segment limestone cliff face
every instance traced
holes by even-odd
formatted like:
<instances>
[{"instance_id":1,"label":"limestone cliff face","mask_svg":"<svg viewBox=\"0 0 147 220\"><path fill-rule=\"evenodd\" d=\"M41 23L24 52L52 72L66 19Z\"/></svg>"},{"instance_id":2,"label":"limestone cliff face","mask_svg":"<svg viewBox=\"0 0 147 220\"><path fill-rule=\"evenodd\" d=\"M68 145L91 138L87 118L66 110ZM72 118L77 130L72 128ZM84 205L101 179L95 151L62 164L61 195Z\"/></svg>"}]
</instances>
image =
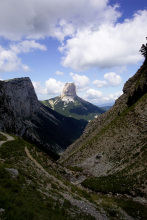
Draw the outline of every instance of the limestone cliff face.
<instances>
[{"instance_id":1,"label":"limestone cliff face","mask_svg":"<svg viewBox=\"0 0 147 220\"><path fill-rule=\"evenodd\" d=\"M29 78L25 78L16 79L5 81L0 81L0 127L4 129L10 128L10 130L14 130L17 132L23 133L25 128L24 127L24 121L21 121L23 117L23 120L27 120L31 117L33 117L35 113L39 110L40 104L35 93L33 86Z\"/></svg>"},{"instance_id":2,"label":"limestone cliff face","mask_svg":"<svg viewBox=\"0 0 147 220\"><path fill-rule=\"evenodd\" d=\"M71 118L67 118L50 109L39 102L38 100L31 81L29 78L20 78L6 81L0 81L0 130L15 134L28 140L33 142L47 150L52 152L57 153L61 152L76 139L81 135L83 130L85 126L85 122L76 120Z\"/></svg>"},{"instance_id":3,"label":"limestone cliff face","mask_svg":"<svg viewBox=\"0 0 147 220\"><path fill-rule=\"evenodd\" d=\"M66 96L69 96L75 98L77 96L76 89L76 85L73 83L66 83L62 92L61 97L62 98Z\"/></svg>"}]
</instances>

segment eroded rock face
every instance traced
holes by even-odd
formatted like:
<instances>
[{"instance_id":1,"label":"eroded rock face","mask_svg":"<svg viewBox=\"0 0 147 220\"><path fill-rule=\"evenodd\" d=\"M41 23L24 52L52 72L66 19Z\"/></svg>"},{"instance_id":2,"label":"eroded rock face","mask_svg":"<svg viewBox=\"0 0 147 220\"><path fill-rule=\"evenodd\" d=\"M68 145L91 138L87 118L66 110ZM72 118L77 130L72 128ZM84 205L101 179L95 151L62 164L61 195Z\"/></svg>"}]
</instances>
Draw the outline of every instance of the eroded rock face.
<instances>
[{"instance_id":1,"label":"eroded rock face","mask_svg":"<svg viewBox=\"0 0 147 220\"><path fill-rule=\"evenodd\" d=\"M22 78L4 81L0 81L0 128L7 129L7 127L11 127L11 129L16 131L17 132L21 129L23 133L24 128L23 121L22 123L22 118L24 119L28 119L33 116L35 112L39 110L40 104L38 101L34 88L29 78L27 76L26 78Z\"/></svg>"},{"instance_id":2,"label":"eroded rock face","mask_svg":"<svg viewBox=\"0 0 147 220\"><path fill-rule=\"evenodd\" d=\"M38 100L32 84L30 79L27 77L23 78L15 79L4 81L0 81L0 93L1 103L3 100L3 104L7 103L11 109L15 112L16 116L30 117L30 115L33 115L35 111L39 109L40 105L40 103L38 103Z\"/></svg>"},{"instance_id":3,"label":"eroded rock face","mask_svg":"<svg viewBox=\"0 0 147 220\"><path fill-rule=\"evenodd\" d=\"M61 95L62 98L66 96L68 96L73 97L73 98L77 96L76 89L76 85L73 83L66 83Z\"/></svg>"}]
</instances>

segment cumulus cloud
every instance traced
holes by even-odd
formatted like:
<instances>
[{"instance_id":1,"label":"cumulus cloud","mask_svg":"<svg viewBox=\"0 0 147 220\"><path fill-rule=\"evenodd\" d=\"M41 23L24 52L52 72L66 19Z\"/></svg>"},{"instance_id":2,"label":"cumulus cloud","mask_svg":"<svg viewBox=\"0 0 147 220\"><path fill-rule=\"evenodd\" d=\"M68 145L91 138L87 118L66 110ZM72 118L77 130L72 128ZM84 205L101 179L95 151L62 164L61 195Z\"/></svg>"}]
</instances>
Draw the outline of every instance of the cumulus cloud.
<instances>
[{"instance_id":1,"label":"cumulus cloud","mask_svg":"<svg viewBox=\"0 0 147 220\"><path fill-rule=\"evenodd\" d=\"M25 71L29 69L29 67L25 65L23 65L20 58L18 58L18 57L13 51L6 49L4 49L1 45L0 48L0 72L6 72L15 71L19 69L20 68L24 70Z\"/></svg>"},{"instance_id":2,"label":"cumulus cloud","mask_svg":"<svg viewBox=\"0 0 147 220\"><path fill-rule=\"evenodd\" d=\"M64 87L65 83L60 81L56 81L58 80L51 78L45 82L46 90L47 94L58 94L59 93L60 94Z\"/></svg>"},{"instance_id":3,"label":"cumulus cloud","mask_svg":"<svg viewBox=\"0 0 147 220\"><path fill-rule=\"evenodd\" d=\"M46 46L34 41L34 40L26 40L21 42L11 44L10 43L9 48L5 49L4 47L0 46L0 72L8 72L15 71L21 69L26 72L30 70L29 66L26 65L22 63L21 59L19 58L19 54L22 53L26 53L31 52L35 50L41 50L45 51L47 50Z\"/></svg>"},{"instance_id":4,"label":"cumulus cloud","mask_svg":"<svg viewBox=\"0 0 147 220\"><path fill-rule=\"evenodd\" d=\"M113 72L109 72L111 73L106 73L104 76L104 77L111 86L116 86L120 85L120 84L122 81L121 76Z\"/></svg>"},{"instance_id":5,"label":"cumulus cloud","mask_svg":"<svg viewBox=\"0 0 147 220\"><path fill-rule=\"evenodd\" d=\"M101 98L102 98L102 92L99 91L94 89L88 89L86 92L85 99L92 100L97 100Z\"/></svg>"},{"instance_id":6,"label":"cumulus cloud","mask_svg":"<svg viewBox=\"0 0 147 220\"><path fill-rule=\"evenodd\" d=\"M108 96L108 98L111 102L111 100L115 100L114 101L120 97L123 93L124 92L120 91L113 94L109 94Z\"/></svg>"},{"instance_id":7,"label":"cumulus cloud","mask_svg":"<svg viewBox=\"0 0 147 220\"><path fill-rule=\"evenodd\" d=\"M105 81L99 80L95 80L94 79L93 84L98 88L108 87L108 83Z\"/></svg>"},{"instance_id":8,"label":"cumulus cloud","mask_svg":"<svg viewBox=\"0 0 147 220\"><path fill-rule=\"evenodd\" d=\"M1 7L0 8L0 36L14 41L25 39L23 42L11 45L11 51L15 53L15 55L20 53L29 52L35 49L45 50L47 48L31 39L44 39L46 37L54 37L61 41L62 43L59 49L63 54L62 61L62 65L66 67L70 67L76 70L82 71L91 67L109 68L110 67L130 64L135 63L142 59L142 58L138 51L146 36L144 30L146 29L147 11L140 11L136 13L132 19L128 19L121 23L117 23L117 19L121 16L117 4L112 6L109 4L109 0L82 0L78 1L72 0L49 0L51 1L43 0L4 0L0 0Z\"/></svg>"},{"instance_id":9,"label":"cumulus cloud","mask_svg":"<svg viewBox=\"0 0 147 220\"><path fill-rule=\"evenodd\" d=\"M0 8L0 24L1 30L0 35L10 39L19 39L23 37L32 38L43 38L47 36L54 36L62 40L63 40L65 36L73 34L77 28L81 28L87 26L97 26L103 21L114 21L121 15L117 10L117 6L113 6L108 5L108 0L98 0L100 1L92 0L82 0L78 1L72 0L49 0L51 1L43 0L12 0L0 0L1 7ZM88 10L88 16L86 15Z\"/></svg>"},{"instance_id":10,"label":"cumulus cloud","mask_svg":"<svg viewBox=\"0 0 147 220\"><path fill-rule=\"evenodd\" d=\"M113 102L120 97L121 94L122 96L122 91L114 93L114 94L105 95L101 92L97 90L93 89L88 89L90 90L87 90L85 95L82 97L86 100L92 103L97 104L101 104L106 103Z\"/></svg>"},{"instance_id":11,"label":"cumulus cloud","mask_svg":"<svg viewBox=\"0 0 147 220\"><path fill-rule=\"evenodd\" d=\"M108 73L104 74L104 77L105 81L98 80L94 80L93 83L96 87L100 88L107 87L114 87L120 85L122 83L122 79L121 76L113 72Z\"/></svg>"},{"instance_id":12,"label":"cumulus cloud","mask_svg":"<svg viewBox=\"0 0 147 220\"><path fill-rule=\"evenodd\" d=\"M98 28L92 29L91 27L87 27L84 29L79 29L75 35L75 36L67 40L59 49L63 54L62 60L62 64L66 67L70 67L78 71L82 71L91 67L108 68L112 68L110 67L125 65L130 64L134 64L142 59L142 57L139 52L140 47L142 43L145 40L146 34L144 30L146 30L147 11L146 10L142 11L135 13L133 18L125 20L123 23L115 23L111 22L107 23L102 23Z\"/></svg>"},{"instance_id":13,"label":"cumulus cloud","mask_svg":"<svg viewBox=\"0 0 147 220\"><path fill-rule=\"evenodd\" d=\"M70 75L75 83L76 83L77 89L79 91L83 91L87 89L88 87L89 89L89 84L90 82L88 77L84 75L75 74L71 72Z\"/></svg>"},{"instance_id":14,"label":"cumulus cloud","mask_svg":"<svg viewBox=\"0 0 147 220\"><path fill-rule=\"evenodd\" d=\"M15 53L17 54L21 53L25 53L32 52L34 50L40 50L45 51L47 50L46 46L37 42L34 41L36 40L27 40L20 42L16 44L17 43L14 43L10 45L10 49Z\"/></svg>"},{"instance_id":15,"label":"cumulus cloud","mask_svg":"<svg viewBox=\"0 0 147 220\"><path fill-rule=\"evenodd\" d=\"M57 95L61 94L62 91L64 87L65 83L60 81L57 81L57 80L53 78L49 78L46 82L45 80L45 85L43 86L42 87L41 82L37 82L33 81L33 85L38 96L41 95L46 95L44 96L49 95L47 96L53 95Z\"/></svg>"},{"instance_id":16,"label":"cumulus cloud","mask_svg":"<svg viewBox=\"0 0 147 220\"><path fill-rule=\"evenodd\" d=\"M63 76L64 74L64 72L60 71L56 71L55 74L58 75Z\"/></svg>"},{"instance_id":17,"label":"cumulus cloud","mask_svg":"<svg viewBox=\"0 0 147 220\"><path fill-rule=\"evenodd\" d=\"M45 95L46 94L46 90L41 84L41 82L32 81L32 83L36 92L38 95L41 94Z\"/></svg>"}]
</instances>

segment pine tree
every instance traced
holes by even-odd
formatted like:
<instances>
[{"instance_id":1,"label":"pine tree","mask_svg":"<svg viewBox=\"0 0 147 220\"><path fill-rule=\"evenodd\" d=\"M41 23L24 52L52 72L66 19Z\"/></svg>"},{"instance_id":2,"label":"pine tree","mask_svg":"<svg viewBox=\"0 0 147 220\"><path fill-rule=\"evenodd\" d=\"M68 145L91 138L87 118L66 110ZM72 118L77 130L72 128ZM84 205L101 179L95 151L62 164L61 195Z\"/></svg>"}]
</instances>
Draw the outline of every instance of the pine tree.
<instances>
[{"instance_id":1,"label":"pine tree","mask_svg":"<svg viewBox=\"0 0 147 220\"><path fill-rule=\"evenodd\" d=\"M145 57L145 62L147 59L147 42L145 46L145 44L142 44L142 45L139 51L140 51L143 56ZM147 41L147 36L146 39Z\"/></svg>"}]
</instances>

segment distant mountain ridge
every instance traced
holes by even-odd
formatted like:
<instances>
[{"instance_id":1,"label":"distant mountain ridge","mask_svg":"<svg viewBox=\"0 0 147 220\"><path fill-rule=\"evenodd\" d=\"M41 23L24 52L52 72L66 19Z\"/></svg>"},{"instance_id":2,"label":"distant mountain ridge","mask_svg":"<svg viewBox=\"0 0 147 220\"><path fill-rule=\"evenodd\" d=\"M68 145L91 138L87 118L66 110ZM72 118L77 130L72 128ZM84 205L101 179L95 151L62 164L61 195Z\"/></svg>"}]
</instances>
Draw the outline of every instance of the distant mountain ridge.
<instances>
[{"instance_id":1,"label":"distant mountain ridge","mask_svg":"<svg viewBox=\"0 0 147 220\"><path fill-rule=\"evenodd\" d=\"M84 100L78 96L77 97L76 89L76 85L73 83L66 83L61 95L51 99L42 101L43 104L56 111L59 113L64 115L68 117L72 117L77 119L81 119L88 120L86 121L92 120L99 115L105 112L105 110Z\"/></svg>"},{"instance_id":2,"label":"distant mountain ridge","mask_svg":"<svg viewBox=\"0 0 147 220\"><path fill-rule=\"evenodd\" d=\"M77 120L72 118L68 118L56 112L40 103L37 98L34 88L31 81L28 77L24 77L26 78L21 78L4 81L0 81L0 130L14 134L24 138L38 145L46 150L50 153L56 154L61 152L81 135L87 123L86 121L82 120Z\"/></svg>"}]
</instances>

